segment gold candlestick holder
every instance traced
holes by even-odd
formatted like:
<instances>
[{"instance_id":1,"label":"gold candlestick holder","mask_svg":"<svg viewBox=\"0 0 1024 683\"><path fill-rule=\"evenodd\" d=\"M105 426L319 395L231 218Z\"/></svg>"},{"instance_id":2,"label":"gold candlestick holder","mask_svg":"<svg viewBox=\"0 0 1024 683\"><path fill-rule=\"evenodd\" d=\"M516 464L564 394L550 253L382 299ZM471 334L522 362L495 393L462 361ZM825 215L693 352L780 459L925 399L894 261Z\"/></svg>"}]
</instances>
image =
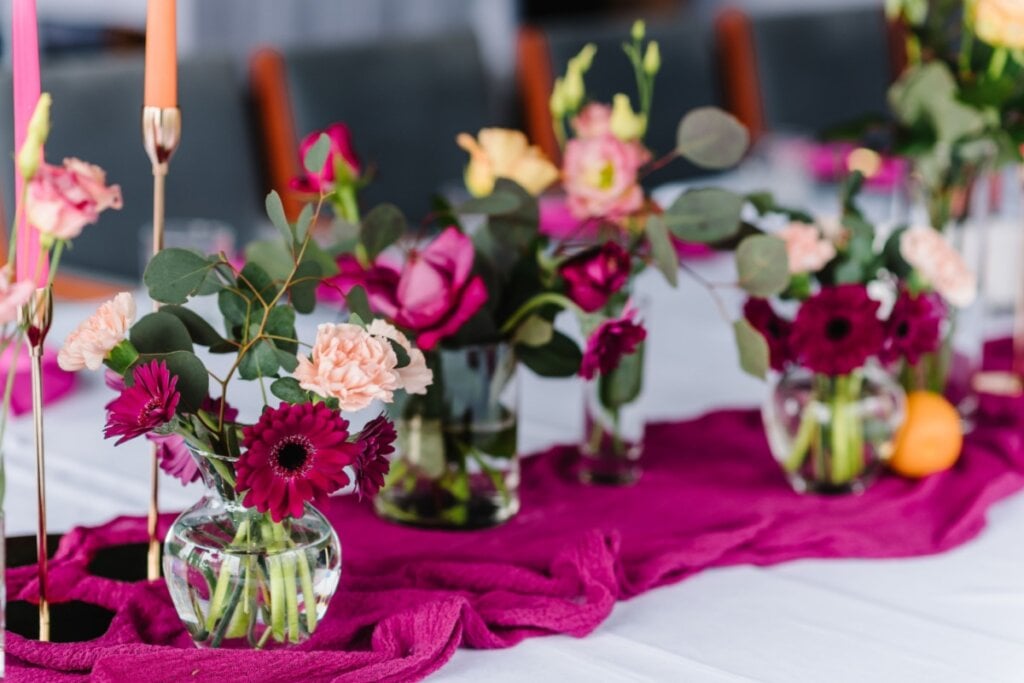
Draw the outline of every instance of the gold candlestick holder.
<instances>
[{"instance_id":1,"label":"gold candlestick holder","mask_svg":"<svg viewBox=\"0 0 1024 683\"><path fill-rule=\"evenodd\" d=\"M142 127L144 148L152 164L153 186L153 255L159 253L164 245L165 211L165 183L170 160L178 146L181 133L181 116L179 108L144 106L142 114ZM160 540L157 533L159 506L159 472L158 449L154 443L151 462L150 495L147 523L147 530L149 542L147 557L147 576L150 581L160 578ZM154 301L154 309L159 306Z\"/></svg>"},{"instance_id":2,"label":"gold candlestick holder","mask_svg":"<svg viewBox=\"0 0 1024 683\"><path fill-rule=\"evenodd\" d=\"M25 331L31 359L31 387L36 459L37 497L37 566L39 589L39 640L45 642L50 640L50 621L48 591L46 499L45 488L45 473L42 364L44 343L52 323L52 290L49 286L38 289L26 305L21 308L21 322Z\"/></svg>"}]
</instances>

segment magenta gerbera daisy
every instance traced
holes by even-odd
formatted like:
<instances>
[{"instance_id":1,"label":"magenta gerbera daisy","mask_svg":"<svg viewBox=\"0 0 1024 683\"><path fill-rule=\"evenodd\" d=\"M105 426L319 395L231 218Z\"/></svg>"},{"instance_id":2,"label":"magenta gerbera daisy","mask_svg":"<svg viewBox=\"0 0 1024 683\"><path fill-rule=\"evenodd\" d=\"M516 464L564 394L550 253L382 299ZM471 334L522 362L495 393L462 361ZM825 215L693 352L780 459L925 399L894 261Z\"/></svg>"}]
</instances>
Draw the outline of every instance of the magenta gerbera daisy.
<instances>
[{"instance_id":1,"label":"magenta gerbera daisy","mask_svg":"<svg viewBox=\"0 0 1024 683\"><path fill-rule=\"evenodd\" d=\"M796 361L814 372L834 376L846 374L862 366L871 357L880 353L885 339L884 327L877 317L879 302L870 298L865 286L850 284L825 288L803 303L794 321L790 339Z\"/></svg>"},{"instance_id":2,"label":"magenta gerbera daisy","mask_svg":"<svg viewBox=\"0 0 1024 683\"><path fill-rule=\"evenodd\" d=\"M940 297L933 293L914 294L902 289L886 324L887 337L881 357L883 362L890 363L905 357L910 364L916 364L922 355L936 351L939 347L941 339L941 326L946 313L945 306Z\"/></svg>"},{"instance_id":3,"label":"magenta gerbera daisy","mask_svg":"<svg viewBox=\"0 0 1024 683\"><path fill-rule=\"evenodd\" d=\"M133 372L134 384L129 387L125 387L117 398L107 404L107 422L104 432L105 438L120 437L116 445L148 433L172 419L180 399L180 395L176 389L178 379L170 373L165 362L155 360L139 366Z\"/></svg>"},{"instance_id":4,"label":"magenta gerbera daisy","mask_svg":"<svg viewBox=\"0 0 1024 683\"><path fill-rule=\"evenodd\" d=\"M743 310L744 316L751 326L764 337L768 345L770 353L770 366L777 371L781 371L791 359L790 338L792 323L778 315L767 300L760 298L750 298L745 303Z\"/></svg>"},{"instance_id":5,"label":"magenta gerbera daisy","mask_svg":"<svg viewBox=\"0 0 1024 683\"><path fill-rule=\"evenodd\" d=\"M245 450L236 463L236 490L246 493L242 503L263 513L269 512L274 522L281 522L286 516L301 517L305 503L336 491L350 483L345 468L355 462L362 449L361 444L348 442L348 422L336 411L323 404L281 404L277 409L265 408L258 422L243 429L243 445Z\"/></svg>"},{"instance_id":6,"label":"magenta gerbera daisy","mask_svg":"<svg viewBox=\"0 0 1024 683\"><path fill-rule=\"evenodd\" d=\"M393 423L385 416L381 415L368 423L361 432L357 442L362 448L354 466L356 492L360 498L373 496L383 487L390 464L387 456L393 452L396 433Z\"/></svg>"}]
</instances>

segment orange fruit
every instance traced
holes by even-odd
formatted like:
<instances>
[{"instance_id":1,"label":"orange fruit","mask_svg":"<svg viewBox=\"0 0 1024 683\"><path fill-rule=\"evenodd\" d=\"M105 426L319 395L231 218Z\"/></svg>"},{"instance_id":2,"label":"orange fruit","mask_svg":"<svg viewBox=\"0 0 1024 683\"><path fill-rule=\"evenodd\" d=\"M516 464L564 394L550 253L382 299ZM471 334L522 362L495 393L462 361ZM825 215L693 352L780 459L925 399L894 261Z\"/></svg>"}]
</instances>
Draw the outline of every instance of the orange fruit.
<instances>
[{"instance_id":1,"label":"orange fruit","mask_svg":"<svg viewBox=\"0 0 1024 683\"><path fill-rule=\"evenodd\" d=\"M963 435L960 417L954 406L940 394L926 391L914 391L907 396L906 419L896 434L894 452L888 464L891 469L906 477L919 478L949 469L959 458L963 443Z\"/></svg>"}]
</instances>

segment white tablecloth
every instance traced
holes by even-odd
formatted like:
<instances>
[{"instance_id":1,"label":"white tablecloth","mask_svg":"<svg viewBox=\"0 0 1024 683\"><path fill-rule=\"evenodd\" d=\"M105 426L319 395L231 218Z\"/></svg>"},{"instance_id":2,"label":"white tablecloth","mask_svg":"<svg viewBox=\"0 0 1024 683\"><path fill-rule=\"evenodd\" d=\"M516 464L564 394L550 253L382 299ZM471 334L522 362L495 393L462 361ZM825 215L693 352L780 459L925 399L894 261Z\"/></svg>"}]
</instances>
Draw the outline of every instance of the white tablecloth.
<instances>
[{"instance_id":1,"label":"white tablecloth","mask_svg":"<svg viewBox=\"0 0 1024 683\"><path fill-rule=\"evenodd\" d=\"M905 560L867 561L801 561L768 568L740 567L714 570L617 605L610 618L585 640L558 636L532 639L506 651L460 651L435 677L440 681L740 681L831 683L871 681L956 683L1024 681L1024 497L1020 495L993 507L990 526L977 540L942 556ZM652 299L650 363L643 404L651 419L678 419L721 406L757 404L765 389L760 383L739 373L729 332L706 293L686 277L674 292L653 272L641 283ZM99 524L121 514L145 514L149 450L142 440L117 448L102 439L103 405L111 397L98 374L84 374L77 394L46 410L50 530L63 531L76 524ZM521 450L528 451L575 439L581 428L579 384L571 380L544 380L529 376L522 378ZM16 419L7 439L8 498L6 503L8 535L32 533L35 527L31 420ZM161 493L164 510L180 509L196 500L199 491L165 478ZM56 343L94 306L62 304L57 309L52 339ZM732 266L720 257L695 266L711 281L728 281ZM246 411L257 409L257 396L233 395ZM308 334L315 320L302 323Z\"/></svg>"}]
</instances>

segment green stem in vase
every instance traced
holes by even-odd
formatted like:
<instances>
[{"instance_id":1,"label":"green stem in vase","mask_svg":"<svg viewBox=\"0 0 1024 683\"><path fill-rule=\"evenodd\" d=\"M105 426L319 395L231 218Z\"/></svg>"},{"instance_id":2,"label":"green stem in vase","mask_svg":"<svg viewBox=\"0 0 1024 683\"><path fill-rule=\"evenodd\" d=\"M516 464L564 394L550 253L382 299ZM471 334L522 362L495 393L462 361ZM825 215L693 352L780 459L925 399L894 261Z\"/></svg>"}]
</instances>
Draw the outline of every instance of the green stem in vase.
<instances>
[{"instance_id":1,"label":"green stem in vase","mask_svg":"<svg viewBox=\"0 0 1024 683\"><path fill-rule=\"evenodd\" d=\"M845 389L847 376L838 376L833 379L831 447L832 452L830 481L834 484L840 484L846 481L848 469L849 445L848 423L846 405L847 401Z\"/></svg>"},{"instance_id":2,"label":"green stem in vase","mask_svg":"<svg viewBox=\"0 0 1024 683\"><path fill-rule=\"evenodd\" d=\"M786 471L792 473L798 471L803 465L818 433L818 420L815 414L816 401L810 401L803 409L800 423L797 434L793 441L792 447L789 454L783 462L783 466Z\"/></svg>"},{"instance_id":3,"label":"green stem in vase","mask_svg":"<svg viewBox=\"0 0 1024 683\"><path fill-rule=\"evenodd\" d=\"M301 552L298 562L299 576L304 598L303 602L305 611L307 633L311 634L316 630L318 617L317 612L316 596L314 595L311 571L306 553L295 549L294 552Z\"/></svg>"}]
</instances>

